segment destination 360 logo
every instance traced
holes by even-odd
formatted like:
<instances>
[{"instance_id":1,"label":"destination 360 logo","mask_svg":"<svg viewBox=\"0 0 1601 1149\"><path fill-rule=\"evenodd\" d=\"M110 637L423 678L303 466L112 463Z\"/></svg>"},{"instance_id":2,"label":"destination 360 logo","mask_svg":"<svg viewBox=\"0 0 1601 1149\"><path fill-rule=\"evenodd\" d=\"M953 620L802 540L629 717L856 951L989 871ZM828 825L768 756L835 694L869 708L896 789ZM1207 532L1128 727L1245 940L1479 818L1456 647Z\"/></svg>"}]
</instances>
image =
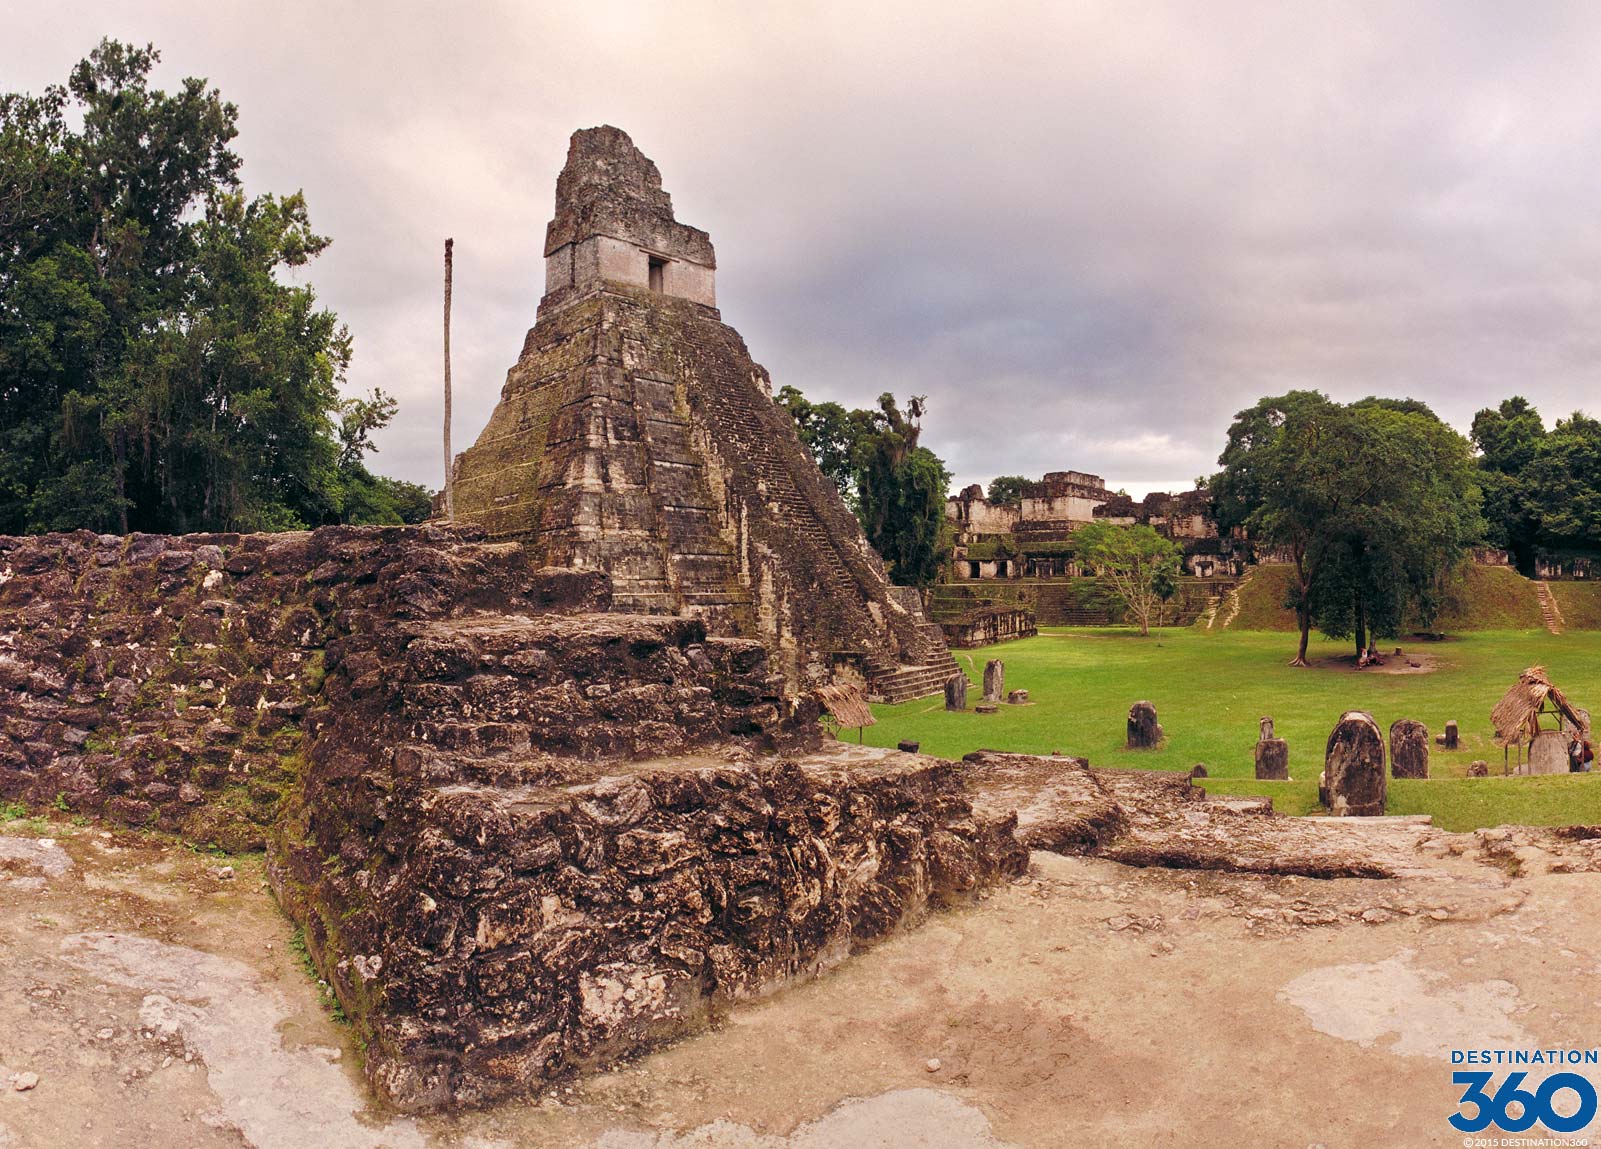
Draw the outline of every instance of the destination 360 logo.
<instances>
[{"instance_id":1,"label":"destination 360 logo","mask_svg":"<svg viewBox=\"0 0 1601 1149\"><path fill-rule=\"evenodd\" d=\"M1562 1066L1601 1065L1601 1050L1556 1049L1536 1050L1479 1049L1451 1051L1451 1064L1492 1066L1496 1068L1454 1070L1452 1083L1461 1088L1456 1111L1447 1118L1451 1126L1465 1134L1486 1133L1490 1136L1463 1138L1464 1149L1510 1146L1589 1145L1590 1139L1542 1136L1538 1133L1571 1134L1586 1129L1598 1114L1598 1088L1582 1073ZM1531 1083L1529 1070L1513 1066L1530 1066L1544 1075ZM1540 1127L1536 1135L1506 1137L1501 1134L1522 1134ZM1502 1069L1508 1070L1498 1082L1495 1078Z\"/></svg>"}]
</instances>

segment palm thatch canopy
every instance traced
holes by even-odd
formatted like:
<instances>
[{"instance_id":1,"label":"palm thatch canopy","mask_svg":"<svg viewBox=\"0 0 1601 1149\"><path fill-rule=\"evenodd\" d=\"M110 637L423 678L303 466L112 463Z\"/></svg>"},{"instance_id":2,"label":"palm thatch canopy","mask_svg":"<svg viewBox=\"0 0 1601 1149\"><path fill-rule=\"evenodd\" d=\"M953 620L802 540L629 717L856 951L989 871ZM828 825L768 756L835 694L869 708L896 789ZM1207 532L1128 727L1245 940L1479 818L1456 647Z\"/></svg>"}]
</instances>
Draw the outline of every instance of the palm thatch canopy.
<instances>
[{"instance_id":1,"label":"palm thatch canopy","mask_svg":"<svg viewBox=\"0 0 1601 1149\"><path fill-rule=\"evenodd\" d=\"M1539 717L1542 713L1554 714L1571 723L1574 728L1582 728L1586 723L1557 687L1553 684L1542 666L1534 666L1523 671L1518 680L1492 710L1492 722L1496 731L1496 743L1504 747L1530 742L1540 730Z\"/></svg>"},{"instance_id":2,"label":"palm thatch canopy","mask_svg":"<svg viewBox=\"0 0 1601 1149\"><path fill-rule=\"evenodd\" d=\"M859 687L853 684L836 684L821 687L814 691L814 696L825 711L829 713L840 726L846 728L858 728L876 725L876 719Z\"/></svg>"}]
</instances>

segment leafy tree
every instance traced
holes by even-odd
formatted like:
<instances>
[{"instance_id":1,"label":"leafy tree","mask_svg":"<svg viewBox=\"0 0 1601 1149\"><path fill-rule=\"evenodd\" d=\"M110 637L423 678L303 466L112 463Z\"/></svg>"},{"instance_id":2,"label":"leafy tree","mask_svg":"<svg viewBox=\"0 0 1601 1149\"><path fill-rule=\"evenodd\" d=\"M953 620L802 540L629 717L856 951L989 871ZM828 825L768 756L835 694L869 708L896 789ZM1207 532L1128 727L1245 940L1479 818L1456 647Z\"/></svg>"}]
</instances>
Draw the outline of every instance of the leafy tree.
<instances>
[{"instance_id":1,"label":"leafy tree","mask_svg":"<svg viewBox=\"0 0 1601 1149\"><path fill-rule=\"evenodd\" d=\"M1246 524L1260 540L1288 550L1296 571L1286 605L1296 612L1300 637L1294 665L1305 665L1310 629L1315 624L1333 637L1354 636L1360 651L1373 633L1394 633L1409 612L1431 622L1442 600L1444 587L1467 547L1483 535L1479 493L1468 444L1420 403L1370 398L1345 407L1316 392L1295 392L1264 400L1237 415L1220 462L1223 468L1210 484L1223 528Z\"/></svg>"},{"instance_id":2,"label":"leafy tree","mask_svg":"<svg viewBox=\"0 0 1601 1149\"><path fill-rule=\"evenodd\" d=\"M1182 552L1180 546L1147 525L1123 525L1094 521L1073 531L1074 550L1079 559L1110 582L1139 626L1142 636L1148 635L1151 616L1160 602L1175 593L1177 568Z\"/></svg>"},{"instance_id":3,"label":"leafy tree","mask_svg":"<svg viewBox=\"0 0 1601 1149\"><path fill-rule=\"evenodd\" d=\"M157 51L105 40L74 69L67 83L37 96L0 94L0 532L87 527L102 530L268 529L374 518L395 522L410 494L379 482L362 465L372 434L393 416L394 402L380 394L342 401L338 392L352 353L349 334L309 287L286 284L283 272L303 267L329 244L312 230L302 195L246 197L239 183L235 108L197 78L170 94L148 86Z\"/></svg>"},{"instance_id":4,"label":"leafy tree","mask_svg":"<svg viewBox=\"0 0 1601 1149\"><path fill-rule=\"evenodd\" d=\"M912 397L903 415L892 393L883 393L872 419L872 430L859 441L856 452L859 514L869 541L889 566L892 579L900 585L926 586L935 581L943 564L945 509L950 474L937 456L918 444L924 397Z\"/></svg>"},{"instance_id":5,"label":"leafy tree","mask_svg":"<svg viewBox=\"0 0 1601 1149\"><path fill-rule=\"evenodd\" d=\"M1318 392L1299 391L1265 399L1236 415L1219 462L1223 469L1211 482L1221 531L1244 525L1261 541L1288 550L1296 573L1285 605L1295 611L1300 635L1298 652L1291 665L1305 666L1312 620L1313 592L1330 549L1320 529L1344 508L1349 496L1341 479L1350 464L1345 411Z\"/></svg>"},{"instance_id":6,"label":"leafy tree","mask_svg":"<svg viewBox=\"0 0 1601 1149\"><path fill-rule=\"evenodd\" d=\"M990 504L1000 506L1019 506L1030 483L1026 477L1015 475L997 476L991 481L987 489L987 500Z\"/></svg>"},{"instance_id":7,"label":"leafy tree","mask_svg":"<svg viewBox=\"0 0 1601 1149\"><path fill-rule=\"evenodd\" d=\"M1158 570L1152 580L1152 590L1161 606L1158 617L1158 626L1162 625L1164 616L1162 608L1177 594L1179 587L1178 579L1179 571L1178 564Z\"/></svg>"},{"instance_id":8,"label":"leafy tree","mask_svg":"<svg viewBox=\"0 0 1601 1149\"><path fill-rule=\"evenodd\" d=\"M1521 475L1524 512L1538 521L1537 541L1548 550L1592 554L1601 553L1601 422L1577 411L1541 438Z\"/></svg>"},{"instance_id":9,"label":"leafy tree","mask_svg":"<svg viewBox=\"0 0 1601 1149\"><path fill-rule=\"evenodd\" d=\"M1479 452L1480 485L1484 496L1484 513L1487 523L1486 541L1507 550L1517 570L1532 576L1540 526L1538 507L1530 500L1524 475L1547 434L1539 413L1520 395L1502 401L1497 408L1483 408L1473 417L1471 437Z\"/></svg>"},{"instance_id":10,"label":"leafy tree","mask_svg":"<svg viewBox=\"0 0 1601 1149\"><path fill-rule=\"evenodd\" d=\"M854 512L858 507L857 466L855 460L858 447L872 429L872 414L862 411L848 411L839 404L831 402L816 404L809 402L798 389L785 384L774 400L787 410L795 421L800 439L825 475L833 482Z\"/></svg>"},{"instance_id":11,"label":"leafy tree","mask_svg":"<svg viewBox=\"0 0 1601 1149\"><path fill-rule=\"evenodd\" d=\"M892 393L880 395L877 410L848 410L836 403L813 404L796 388L785 385L774 398L794 418L802 442L857 515L870 542L888 565L892 579L901 585L928 585L935 580L950 549L949 533L945 528L945 506L950 476L942 461L918 442L926 397L911 396L903 413Z\"/></svg>"}]
</instances>

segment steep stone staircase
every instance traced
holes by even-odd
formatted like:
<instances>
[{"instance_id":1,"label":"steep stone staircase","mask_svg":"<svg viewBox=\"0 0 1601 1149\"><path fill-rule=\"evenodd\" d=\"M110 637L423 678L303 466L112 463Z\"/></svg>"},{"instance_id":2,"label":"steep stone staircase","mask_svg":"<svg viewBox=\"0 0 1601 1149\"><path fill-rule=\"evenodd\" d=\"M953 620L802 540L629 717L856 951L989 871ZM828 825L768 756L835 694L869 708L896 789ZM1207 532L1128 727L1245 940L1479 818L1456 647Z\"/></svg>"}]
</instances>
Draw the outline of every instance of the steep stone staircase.
<instances>
[{"instance_id":1,"label":"steep stone staircase","mask_svg":"<svg viewBox=\"0 0 1601 1149\"><path fill-rule=\"evenodd\" d=\"M1241 596L1243 591L1252 577L1254 570L1249 572L1224 595L1221 607L1221 617L1218 621L1220 629L1227 629L1233 622L1238 615L1241 607ZM1209 630L1213 624L1209 622L1208 626Z\"/></svg>"},{"instance_id":2,"label":"steep stone staircase","mask_svg":"<svg viewBox=\"0 0 1601 1149\"><path fill-rule=\"evenodd\" d=\"M858 630L867 635L879 629L866 613L861 581L841 547L846 546L797 482L775 440L775 430L753 411L750 385L742 383L703 388L698 394L718 434L731 440L727 449L760 484L761 495L769 505L776 506L778 523L790 538L803 541L818 561L813 568L819 583L812 592L838 609L855 609L863 615ZM866 652L864 663L870 696L890 703L936 694L957 668L938 625L925 618L919 606L912 623L914 633L902 653L909 661L900 664L880 652Z\"/></svg>"},{"instance_id":3,"label":"steep stone staircase","mask_svg":"<svg viewBox=\"0 0 1601 1149\"><path fill-rule=\"evenodd\" d=\"M1561 635L1564 624L1564 620L1554 595L1546 581L1535 581L1534 585L1538 597L1542 619L1547 630L1554 635Z\"/></svg>"}]
</instances>

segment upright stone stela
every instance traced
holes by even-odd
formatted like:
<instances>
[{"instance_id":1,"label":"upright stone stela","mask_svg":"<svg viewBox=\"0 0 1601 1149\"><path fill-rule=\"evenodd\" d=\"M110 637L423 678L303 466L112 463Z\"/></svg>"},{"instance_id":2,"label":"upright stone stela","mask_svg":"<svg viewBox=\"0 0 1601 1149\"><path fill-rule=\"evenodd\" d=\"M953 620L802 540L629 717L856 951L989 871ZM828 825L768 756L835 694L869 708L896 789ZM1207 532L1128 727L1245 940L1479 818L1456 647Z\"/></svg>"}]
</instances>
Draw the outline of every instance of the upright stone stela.
<instances>
[{"instance_id":1,"label":"upright stone stela","mask_svg":"<svg viewBox=\"0 0 1601 1149\"><path fill-rule=\"evenodd\" d=\"M893 701L937 693L956 668L939 627L927 621L916 593L892 586L854 516L802 445L789 415L772 401L770 379L715 308L715 254L707 233L676 221L658 170L616 127L598 127L573 134L545 243L546 283L537 318L485 430L455 463L456 516L485 526L492 538L523 542L539 564L606 571L619 610L699 616L714 633L763 639L790 686L799 689L854 672L865 678L870 694Z\"/></svg>"}]
</instances>

